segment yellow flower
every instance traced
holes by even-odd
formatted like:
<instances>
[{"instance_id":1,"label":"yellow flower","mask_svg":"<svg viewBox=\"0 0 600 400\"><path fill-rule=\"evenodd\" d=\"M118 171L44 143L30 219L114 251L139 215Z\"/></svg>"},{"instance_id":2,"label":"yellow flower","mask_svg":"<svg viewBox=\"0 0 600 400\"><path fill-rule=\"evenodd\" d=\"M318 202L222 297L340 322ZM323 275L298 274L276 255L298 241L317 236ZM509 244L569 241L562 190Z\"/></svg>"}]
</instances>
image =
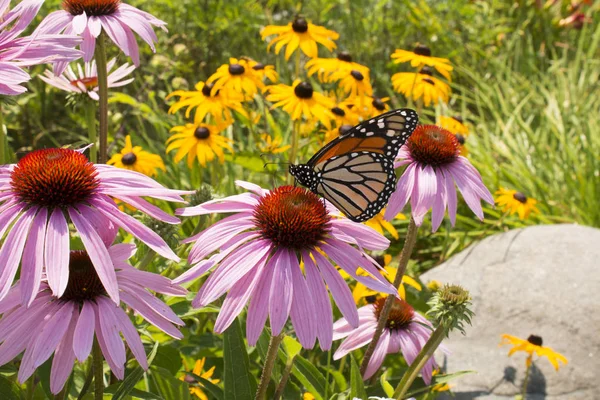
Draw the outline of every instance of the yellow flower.
<instances>
[{"instance_id":1,"label":"yellow flower","mask_svg":"<svg viewBox=\"0 0 600 400\"><path fill-rule=\"evenodd\" d=\"M409 51L400 49L396 49L395 51L391 56L395 64L410 62L412 67L416 68L420 68L423 66L428 66L433 67L443 76L448 80L451 80L450 73L453 69L448 59L435 57L431 57L431 50L427 47L423 45L417 45L413 51Z\"/></svg>"},{"instance_id":2,"label":"yellow flower","mask_svg":"<svg viewBox=\"0 0 600 400\"><path fill-rule=\"evenodd\" d=\"M243 95L234 92L230 92L223 90L212 92L214 85L202 82L198 82L195 87L196 91L185 91L179 90L172 93L167 96L167 100L174 96L180 96L179 100L171 106L168 113L173 114L182 108L187 107L186 114L186 118L190 117L192 109L196 108L195 119L196 124L202 123L207 115L212 116L217 123L232 123L232 109L247 118L248 116L241 103L244 99Z\"/></svg>"},{"instance_id":3,"label":"yellow flower","mask_svg":"<svg viewBox=\"0 0 600 400\"><path fill-rule=\"evenodd\" d=\"M194 159L197 158L200 164L205 167L207 162L213 161L216 155L220 162L224 163L224 154L223 149L227 149L232 152L231 140L218 134L228 125L187 124L183 126L174 127L171 131L177 133L170 137L167 141L168 146L166 150L167 153L174 149L179 149L175 155L174 160L176 163L180 161L187 155L187 161L188 167L192 167Z\"/></svg>"},{"instance_id":4,"label":"yellow flower","mask_svg":"<svg viewBox=\"0 0 600 400\"><path fill-rule=\"evenodd\" d=\"M337 57L333 58L315 58L308 61L305 66L308 72L308 76L312 76L313 74L318 73L318 79L325 83L337 80L330 78L332 74L342 71L348 72L353 70L357 70L365 76L369 74L369 69L367 67L352 61L352 57L349 53L344 51L337 54Z\"/></svg>"},{"instance_id":5,"label":"yellow flower","mask_svg":"<svg viewBox=\"0 0 600 400\"><path fill-rule=\"evenodd\" d=\"M113 165L116 167L135 171L151 177L155 175L158 169L166 170L163 161L160 156L143 150L140 146L132 146L131 138L128 134L125 139L125 145L120 153L115 154L108 162L109 165Z\"/></svg>"},{"instance_id":6,"label":"yellow flower","mask_svg":"<svg viewBox=\"0 0 600 400\"><path fill-rule=\"evenodd\" d=\"M319 141L320 145L323 146L341 135L346 133L355 126L354 125L346 124L338 126L337 124L330 129L325 129L321 131L324 135L322 141Z\"/></svg>"},{"instance_id":7,"label":"yellow flower","mask_svg":"<svg viewBox=\"0 0 600 400\"><path fill-rule=\"evenodd\" d=\"M451 91L449 85L438 79L432 76L432 70L428 67L423 67L419 73L411 73L405 72L401 73L397 73L392 76L392 83L395 91L401 93L408 98L411 98L415 101L423 97L424 106L428 106L433 103L435 106L440 100L447 104Z\"/></svg>"},{"instance_id":8,"label":"yellow flower","mask_svg":"<svg viewBox=\"0 0 600 400\"><path fill-rule=\"evenodd\" d=\"M358 281L353 290L353 299L358 306L362 299L378 295L379 292L370 289ZM382 257L376 257L376 260L384 267L384 271L380 272L392 283L396 274L397 268L389 265L392 260L392 255L387 254ZM406 299L406 292L404 286L406 284L415 288L416 290L421 291L422 289L421 285L414 279L407 275L404 275L398 291L399 294L402 299ZM359 269L357 273L359 275L367 276L369 274L362 269ZM344 279L351 277L340 269L340 273Z\"/></svg>"},{"instance_id":9,"label":"yellow flower","mask_svg":"<svg viewBox=\"0 0 600 400\"><path fill-rule=\"evenodd\" d=\"M439 392L448 391L452 388L451 387L449 384L445 383L442 383L435 385L432 389L433 392ZM432 371L432 376L438 375L440 373L440 369L436 369Z\"/></svg>"},{"instance_id":10,"label":"yellow flower","mask_svg":"<svg viewBox=\"0 0 600 400\"><path fill-rule=\"evenodd\" d=\"M277 154L282 153L286 151L291 148L291 145L286 145L282 146L282 138L277 136L273 138L270 134L262 133L261 136L262 143L258 145L259 148L262 153L273 154Z\"/></svg>"},{"instance_id":11,"label":"yellow flower","mask_svg":"<svg viewBox=\"0 0 600 400\"><path fill-rule=\"evenodd\" d=\"M261 77L252 68L246 60L242 59L230 58L229 64L225 64L218 68L216 72L212 76L207 79L207 83L215 83L210 94L214 94L218 91L224 89L245 95L245 99L251 99L258 91L264 87Z\"/></svg>"},{"instance_id":12,"label":"yellow flower","mask_svg":"<svg viewBox=\"0 0 600 400\"><path fill-rule=\"evenodd\" d=\"M335 72L330 75L331 80L339 81L338 85L348 97L356 99L354 100L358 107L362 108L364 105L363 103L366 96L371 96L373 92L372 86L371 86L369 74L364 74L358 70L349 70L351 71L341 70L342 71Z\"/></svg>"},{"instance_id":13,"label":"yellow flower","mask_svg":"<svg viewBox=\"0 0 600 400\"><path fill-rule=\"evenodd\" d=\"M246 57L240 57L245 60L246 60L250 68L259 76L261 80L267 79L273 83L277 82L278 78L278 74L273 65L266 65L258 62L250 58Z\"/></svg>"},{"instance_id":14,"label":"yellow flower","mask_svg":"<svg viewBox=\"0 0 600 400\"><path fill-rule=\"evenodd\" d=\"M208 400L208 397L201 388L203 383L198 384L196 378L185 373L178 379L189 383L190 394L202 400ZM196 361L195 365L192 371L191 371L193 375L198 376L207 380L214 384L220 383L220 379L211 379L213 375L215 370L215 366L214 366L206 372L202 372L206 360L207 359L203 358ZM187 371L187 364L186 369ZM184 363L185 366L185 360Z\"/></svg>"},{"instance_id":15,"label":"yellow flower","mask_svg":"<svg viewBox=\"0 0 600 400\"><path fill-rule=\"evenodd\" d=\"M550 348L542 346L543 342L541 337L531 334L527 340L521 339L512 335L504 334L502 337L501 346L509 344L515 346L509 351L508 355L510 356L516 352L521 351L526 353L529 355L526 362L528 368L531 364L532 358L534 353L539 357L546 357L558 372L559 366L559 361L566 365L569 361L564 356Z\"/></svg>"},{"instance_id":16,"label":"yellow flower","mask_svg":"<svg viewBox=\"0 0 600 400\"><path fill-rule=\"evenodd\" d=\"M426 284L427 288L431 291L433 292L437 292L443 285L440 281L436 280L432 280Z\"/></svg>"},{"instance_id":17,"label":"yellow flower","mask_svg":"<svg viewBox=\"0 0 600 400\"><path fill-rule=\"evenodd\" d=\"M391 99L387 97L380 98L376 96L368 96L363 99L349 98L344 100L343 104L350 108L361 117L365 120L375 117L384 113L390 110L390 105L386 103ZM362 107L359 107L359 104L362 104Z\"/></svg>"},{"instance_id":18,"label":"yellow flower","mask_svg":"<svg viewBox=\"0 0 600 400\"><path fill-rule=\"evenodd\" d=\"M363 223L372 228L382 235L384 234L384 230L390 233L393 238L397 240L399 239L399 235L395 227L389 222L384 219L385 208L381 212L371 219ZM400 213L394 218L400 220L406 220L406 217Z\"/></svg>"},{"instance_id":19,"label":"yellow flower","mask_svg":"<svg viewBox=\"0 0 600 400\"><path fill-rule=\"evenodd\" d=\"M303 400L315 400L314 394L313 396L310 392L305 392L303 395Z\"/></svg>"},{"instance_id":20,"label":"yellow flower","mask_svg":"<svg viewBox=\"0 0 600 400\"><path fill-rule=\"evenodd\" d=\"M336 125L339 126L346 125L350 125L354 126L358 124L360 120L359 115L355 111L357 108L350 105L346 102L341 102L334 106L331 111L334 116ZM333 102L336 100L332 98Z\"/></svg>"},{"instance_id":21,"label":"yellow flower","mask_svg":"<svg viewBox=\"0 0 600 400\"><path fill-rule=\"evenodd\" d=\"M331 126L331 121L334 117L330 110L336 104L333 100L321 94L314 91L312 86L309 82L297 80L291 86L283 84L273 85L268 87L269 94L265 99L274 102L273 108L281 107L284 111L288 113L293 120L300 120L302 116L309 120L316 118L325 126L329 129Z\"/></svg>"},{"instance_id":22,"label":"yellow flower","mask_svg":"<svg viewBox=\"0 0 600 400\"><path fill-rule=\"evenodd\" d=\"M449 117L445 116L441 116L439 119L438 125L454 134L460 134L464 136L469 136L469 129L464 123L463 118L459 116Z\"/></svg>"},{"instance_id":23,"label":"yellow flower","mask_svg":"<svg viewBox=\"0 0 600 400\"><path fill-rule=\"evenodd\" d=\"M497 195L496 202L499 206L503 207L503 212L510 211L510 215L518 213L520 219L524 220L528 218L531 212L538 213L540 212L536 206L537 200L529 198L522 193L515 190L509 190L501 187L495 194Z\"/></svg>"},{"instance_id":24,"label":"yellow flower","mask_svg":"<svg viewBox=\"0 0 600 400\"><path fill-rule=\"evenodd\" d=\"M300 48L305 55L310 58L315 58L318 54L317 43L321 44L331 51L336 47L334 40L339 39L339 34L320 26L307 22L305 18L299 16L293 21L284 26L276 26L270 25L265 27L261 32L261 36L263 40L270 36L274 35L275 37L269 41L268 50L275 44L275 52L277 55L284 46L286 46L285 57L287 61L296 49Z\"/></svg>"}]
</instances>

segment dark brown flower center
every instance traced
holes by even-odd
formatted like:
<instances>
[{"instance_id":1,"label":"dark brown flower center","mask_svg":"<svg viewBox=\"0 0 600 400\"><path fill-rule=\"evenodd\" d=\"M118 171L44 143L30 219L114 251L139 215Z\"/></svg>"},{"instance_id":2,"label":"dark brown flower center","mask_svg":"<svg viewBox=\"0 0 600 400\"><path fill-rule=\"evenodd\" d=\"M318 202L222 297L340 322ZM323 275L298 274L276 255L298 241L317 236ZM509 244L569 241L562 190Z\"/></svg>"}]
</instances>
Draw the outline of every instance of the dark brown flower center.
<instances>
[{"instance_id":1,"label":"dark brown flower center","mask_svg":"<svg viewBox=\"0 0 600 400\"><path fill-rule=\"evenodd\" d=\"M337 58L342 61L348 62L352 62L352 57L350 53L346 51L342 51L337 54Z\"/></svg>"},{"instance_id":2,"label":"dark brown flower center","mask_svg":"<svg viewBox=\"0 0 600 400\"><path fill-rule=\"evenodd\" d=\"M260 71L258 70L263 70L265 69L265 65L261 63L258 63L256 64L252 67L254 70Z\"/></svg>"},{"instance_id":3,"label":"dark brown flower center","mask_svg":"<svg viewBox=\"0 0 600 400\"><path fill-rule=\"evenodd\" d=\"M58 148L60 149L43 149L29 153L18 162L11 174L11 187L20 200L30 204L49 208L70 206L84 202L95 192L99 185L96 169L83 154L74 150Z\"/></svg>"},{"instance_id":4,"label":"dark brown flower center","mask_svg":"<svg viewBox=\"0 0 600 400\"><path fill-rule=\"evenodd\" d=\"M96 77L89 77L81 79L70 81L71 85L76 86L74 87L80 88L80 84L84 84L85 88L89 90L94 88L98 86L98 78Z\"/></svg>"},{"instance_id":5,"label":"dark brown flower center","mask_svg":"<svg viewBox=\"0 0 600 400\"><path fill-rule=\"evenodd\" d=\"M332 113L338 116L343 117L345 116L345 111L339 107L335 107L331 109Z\"/></svg>"},{"instance_id":6,"label":"dark brown flower center","mask_svg":"<svg viewBox=\"0 0 600 400\"><path fill-rule=\"evenodd\" d=\"M362 81L364 80L364 76L361 72L356 70L352 70L351 73L350 73L353 78L358 81Z\"/></svg>"},{"instance_id":7,"label":"dark brown flower center","mask_svg":"<svg viewBox=\"0 0 600 400\"><path fill-rule=\"evenodd\" d=\"M228 69L230 74L235 76L244 74L245 70L245 69L242 65L238 64L230 64Z\"/></svg>"},{"instance_id":8,"label":"dark brown flower center","mask_svg":"<svg viewBox=\"0 0 600 400\"><path fill-rule=\"evenodd\" d=\"M205 97L211 97L211 93L213 86L214 88L214 83L207 83L203 85L202 92ZM216 97L219 94L220 90L217 90L215 94Z\"/></svg>"},{"instance_id":9,"label":"dark brown flower center","mask_svg":"<svg viewBox=\"0 0 600 400\"><path fill-rule=\"evenodd\" d=\"M297 17L293 22L292 25L292 29L297 33L303 33L307 32L308 28L308 23L305 18L301 17Z\"/></svg>"},{"instance_id":10,"label":"dark brown flower center","mask_svg":"<svg viewBox=\"0 0 600 400\"><path fill-rule=\"evenodd\" d=\"M464 123L464 121L462 117L457 115L458 116L453 116L452 118L456 121L462 124Z\"/></svg>"},{"instance_id":11,"label":"dark brown flower center","mask_svg":"<svg viewBox=\"0 0 600 400\"><path fill-rule=\"evenodd\" d=\"M210 131L208 128L204 127L197 127L194 133L194 137L200 140L204 140L210 137Z\"/></svg>"},{"instance_id":12,"label":"dark brown flower center","mask_svg":"<svg viewBox=\"0 0 600 400\"><path fill-rule=\"evenodd\" d=\"M527 198L524 194L520 192L516 192L513 196L514 199L524 204L527 202Z\"/></svg>"},{"instance_id":13,"label":"dark brown flower center","mask_svg":"<svg viewBox=\"0 0 600 400\"><path fill-rule=\"evenodd\" d=\"M422 80L424 81L422 82L425 82L433 86L435 86L435 82L432 79L426 78Z\"/></svg>"},{"instance_id":14,"label":"dark brown flower center","mask_svg":"<svg viewBox=\"0 0 600 400\"><path fill-rule=\"evenodd\" d=\"M294 88L294 92L297 97L303 99L308 99L312 98L313 94L313 88L311 84L308 82L304 81L300 83Z\"/></svg>"},{"instance_id":15,"label":"dark brown flower center","mask_svg":"<svg viewBox=\"0 0 600 400\"><path fill-rule=\"evenodd\" d=\"M432 76L433 76L433 70L432 68L428 66L424 66L419 72L421 74Z\"/></svg>"},{"instance_id":16,"label":"dark brown flower center","mask_svg":"<svg viewBox=\"0 0 600 400\"><path fill-rule=\"evenodd\" d=\"M69 277L67 287L61 300L70 301L76 301L81 302L87 300L92 300L101 295L106 295L106 292L86 251L71 251L70 255L69 270Z\"/></svg>"},{"instance_id":17,"label":"dark brown flower center","mask_svg":"<svg viewBox=\"0 0 600 400\"><path fill-rule=\"evenodd\" d=\"M530 335L527 340L530 343L536 346L541 346L543 345L543 341L542 337L534 335Z\"/></svg>"},{"instance_id":18,"label":"dark brown flower center","mask_svg":"<svg viewBox=\"0 0 600 400\"><path fill-rule=\"evenodd\" d=\"M103 16L110 15L116 12L119 8L121 0L63 0L62 6L64 10L74 16L80 15L85 12L87 16Z\"/></svg>"},{"instance_id":19,"label":"dark brown flower center","mask_svg":"<svg viewBox=\"0 0 600 400\"><path fill-rule=\"evenodd\" d=\"M405 301L395 298L386 325L386 327L391 330L398 329L403 329L411 323L414 316L414 309ZM379 318L384 306L387 296L385 297L381 297L376 300L374 304L374 311L378 320Z\"/></svg>"},{"instance_id":20,"label":"dark brown flower center","mask_svg":"<svg viewBox=\"0 0 600 400\"><path fill-rule=\"evenodd\" d=\"M122 156L121 162L125 165L130 166L135 164L137 160L137 156L132 152L130 152Z\"/></svg>"},{"instance_id":21,"label":"dark brown flower center","mask_svg":"<svg viewBox=\"0 0 600 400\"><path fill-rule=\"evenodd\" d=\"M431 51L427 46L420 44L416 46L414 50L414 53L418 55L430 57L431 55Z\"/></svg>"},{"instance_id":22,"label":"dark brown flower center","mask_svg":"<svg viewBox=\"0 0 600 400\"><path fill-rule=\"evenodd\" d=\"M259 203L255 210L254 215L257 224L263 236L273 242L276 246L280 246L295 250L303 250L312 249L324 239L330 228L330 217L323 202L313 193L303 188L290 186L282 186L273 190L261 198Z\"/></svg>"},{"instance_id":23,"label":"dark brown flower center","mask_svg":"<svg viewBox=\"0 0 600 400\"><path fill-rule=\"evenodd\" d=\"M420 125L414 132L408 140L407 143L411 155L417 162L435 167L451 163L459 156L459 143L457 137L448 131L435 125Z\"/></svg>"},{"instance_id":24,"label":"dark brown flower center","mask_svg":"<svg viewBox=\"0 0 600 400\"><path fill-rule=\"evenodd\" d=\"M461 134L455 134L456 138L457 138L458 142L460 145L464 145L466 142L466 141L465 137Z\"/></svg>"},{"instance_id":25,"label":"dark brown flower center","mask_svg":"<svg viewBox=\"0 0 600 400\"><path fill-rule=\"evenodd\" d=\"M377 300L377 295L370 295L365 297L365 301L369 304L374 304Z\"/></svg>"},{"instance_id":26,"label":"dark brown flower center","mask_svg":"<svg viewBox=\"0 0 600 400\"><path fill-rule=\"evenodd\" d=\"M339 134L342 136L349 132L349 131L353 129L353 126L348 124L343 124L345 125L340 126L339 130Z\"/></svg>"},{"instance_id":27,"label":"dark brown flower center","mask_svg":"<svg viewBox=\"0 0 600 400\"><path fill-rule=\"evenodd\" d=\"M374 97L372 103L373 107L379 111L385 111L385 104L380 98L376 97Z\"/></svg>"}]
</instances>

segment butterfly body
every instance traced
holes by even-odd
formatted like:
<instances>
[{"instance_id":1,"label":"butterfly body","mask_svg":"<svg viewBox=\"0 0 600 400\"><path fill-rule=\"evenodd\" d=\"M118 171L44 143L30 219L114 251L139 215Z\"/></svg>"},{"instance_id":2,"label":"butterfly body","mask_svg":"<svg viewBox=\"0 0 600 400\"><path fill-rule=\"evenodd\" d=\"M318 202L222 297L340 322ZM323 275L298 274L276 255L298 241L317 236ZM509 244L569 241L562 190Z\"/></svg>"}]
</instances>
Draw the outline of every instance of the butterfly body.
<instances>
[{"instance_id":1,"label":"butterfly body","mask_svg":"<svg viewBox=\"0 0 600 400\"><path fill-rule=\"evenodd\" d=\"M363 222L377 215L387 203L396 186L396 178L394 170L394 159L400 148L406 141L418 124L418 115L411 109L400 109L383 114L362 123L330 142L312 157L306 164L290 165L289 170L299 183L327 199L352 220L358 222Z\"/></svg>"}]
</instances>

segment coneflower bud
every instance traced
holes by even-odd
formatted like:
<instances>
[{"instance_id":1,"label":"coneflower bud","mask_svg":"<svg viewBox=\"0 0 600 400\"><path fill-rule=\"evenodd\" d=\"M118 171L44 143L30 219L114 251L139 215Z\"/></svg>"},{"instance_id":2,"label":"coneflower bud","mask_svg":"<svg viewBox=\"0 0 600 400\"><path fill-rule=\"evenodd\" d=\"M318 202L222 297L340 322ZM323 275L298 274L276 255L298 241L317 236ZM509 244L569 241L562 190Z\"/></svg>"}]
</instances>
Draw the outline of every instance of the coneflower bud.
<instances>
[{"instance_id":1,"label":"coneflower bud","mask_svg":"<svg viewBox=\"0 0 600 400\"><path fill-rule=\"evenodd\" d=\"M428 303L431 308L428 312L438 323L439 325L443 325L446 331L446 337L453 330L458 329L464 336L465 332L463 323L465 322L471 325L471 319L475 314L470 310L471 302L471 298L469 292L460 286L446 284L441 289L436 292Z\"/></svg>"},{"instance_id":2,"label":"coneflower bud","mask_svg":"<svg viewBox=\"0 0 600 400\"><path fill-rule=\"evenodd\" d=\"M212 189L207 185L202 185L200 189L196 190L196 191L191 197L189 202L189 206L192 207L202 204L209 201L213 200Z\"/></svg>"}]
</instances>

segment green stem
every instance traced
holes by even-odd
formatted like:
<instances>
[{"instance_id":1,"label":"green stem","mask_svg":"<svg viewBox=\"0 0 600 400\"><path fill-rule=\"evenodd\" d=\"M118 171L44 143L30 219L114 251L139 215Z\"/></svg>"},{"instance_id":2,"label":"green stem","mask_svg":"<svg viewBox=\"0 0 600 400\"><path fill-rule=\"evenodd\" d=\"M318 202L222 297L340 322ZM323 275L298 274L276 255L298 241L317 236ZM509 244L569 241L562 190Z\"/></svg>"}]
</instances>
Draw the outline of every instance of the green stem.
<instances>
[{"instance_id":1,"label":"green stem","mask_svg":"<svg viewBox=\"0 0 600 400\"><path fill-rule=\"evenodd\" d=\"M8 163L8 160L6 156L7 139L4 125L4 121L2 108L2 104L0 104L0 165L4 165Z\"/></svg>"},{"instance_id":2,"label":"green stem","mask_svg":"<svg viewBox=\"0 0 600 400\"><path fill-rule=\"evenodd\" d=\"M413 218L411 217L403 249L400 255L399 264L393 284L396 289L398 289L401 283L416 242L418 229ZM387 321L395 299L395 296L389 295L384 303L373 338L366 351L360 369L361 375L364 375L370 360L386 325Z\"/></svg>"},{"instance_id":3,"label":"green stem","mask_svg":"<svg viewBox=\"0 0 600 400\"><path fill-rule=\"evenodd\" d=\"M421 63L417 68L417 73L416 71L415 75L411 88L410 93L408 97L409 103L409 107L414 107L414 102L413 95L417 80L420 69L421 71L422 65Z\"/></svg>"},{"instance_id":4,"label":"green stem","mask_svg":"<svg viewBox=\"0 0 600 400\"><path fill-rule=\"evenodd\" d=\"M96 338L93 345L93 365L94 373L95 387L94 396L95 400L103 400L104 386L103 360L103 356L99 344Z\"/></svg>"},{"instance_id":5,"label":"green stem","mask_svg":"<svg viewBox=\"0 0 600 400\"><path fill-rule=\"evenodd\" d=\"M105 35L103 32L98 38L96 43L95 58L97 69L99 93L99 149L98 162L102 164L106 163L108 159L108 94L107 67L106 46Z\"/></svg>"},{"instance_id":6,"label":"green stem","mask_svg":"<svg viewBox=\"0 0 600 400\"><path fill-rule=\"evenodd\" d=\"M292 164L295 164L297 158L299 143L300 130L300 126L301 122L298 120L294 121L291 145L289 162ZM288 174L288 184L293 184L295 178L290 174Z\"/></svg>"},{"instance_id":7,"label":"green stem","mask_svg":"<svg viewBox=\"0 0 600 400\"><path fill-rule=\"evenodd\" d=\"M146 267L152 262L156 255L156 254L157 253L150 249L148 249L148 252L137 267L138 270L142 270L142 271L146 270Z\"/></svg>"},{"instance_id":8,"label":"green stem","mask_svg":"<svg viewBox=\"0 0 600 400\"><path fill-rule=\"evenodd\" d=\"M300 79L301 69L301 52L299 47L296 52L295 69L295 79Z\"/></svg>"},{"instance_id":9,"label":"green stem","mask_svg":"<svg viewBox=\"0 0 600 400\"><path fill-rule=\"evenodd\" d=\"M526 362L527 366L526 372L524 380L522 387L521 396L523 400L526 398L527 392L528 383L530 375L533 354L529 355Z\"/></svg>"},{"instance_id":10,"label":"green stem","mask_svg":"<svg viewBox=\"0 0 600 400\"><path fill-rule=\"evenodd\" d=\"M284 337L284 332L276 336L272 336L269 345L265 361L262 372L255 399L258 400L265 400L269 383L280 345Z\"/></svg>"},{"instance_id":11,"label":"green stem","mask_svg":"<svg viewBox=\"0 0 600 400\"><path fill-rule=\"evenodd\" d=\"M87 125L89 142L93 145L92 146L89 151L90 157L90 161L93 163L97 163L98 145L97 133L96 126L96 103L92 100L85 100L88 102L85 106L86 121Z\"/></svg>"},{"instance_id":12,"label":"green stem","mask_svg":"<svg viewBox=\"0 0 600 400\"><path fill-rule=\"evenodd\" d=\"M432 357L434 352L438 348L446 334L446 329L440 324L432 334L427 342L411 365L403 376L392 397L398 400L400 400L404 398L408 390L428 360Z\"/></svg>"},{"instance_id":13,"label":"green stem","mask_svg":"<svg viewBox=\"0 0 600 400\"><path fill-rule=\"evenodd\" d=\"M278 386L273 397L274 400L279 400L282 396L286 386L288 380L292 370L294 361L295 361L295 357L292 357L286 364L286 366Z\"/></svg>"},{"instance_id":14,"label":"green stem","mask_svg":"<svg viewBox=\"0 0 600 400\"><path fill-rule=\"evenodd\" d=\"M79 394L77 398L77 400L82 400L87 393L92 382L94 376L94 372L93 361L89 363L88 369L85 381Z\"/></svg>"}]
</instances>

